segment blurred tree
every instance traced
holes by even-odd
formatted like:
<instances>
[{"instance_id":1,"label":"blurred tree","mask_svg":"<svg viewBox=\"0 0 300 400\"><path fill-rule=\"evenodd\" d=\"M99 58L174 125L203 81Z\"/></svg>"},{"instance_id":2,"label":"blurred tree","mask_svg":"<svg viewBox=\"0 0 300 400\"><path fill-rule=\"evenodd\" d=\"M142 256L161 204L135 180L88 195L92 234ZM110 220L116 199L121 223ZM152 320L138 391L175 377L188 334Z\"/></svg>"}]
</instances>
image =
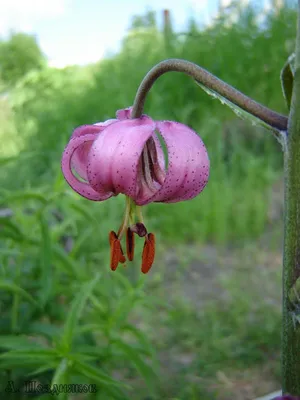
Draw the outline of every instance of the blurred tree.
<instances>
[{"instance_id":1,"label":"blurred tree","mask_svg":"<svg viewBox=\"0 0 300 400\"><path fill-rule=\"evenodd\" d=\"M0 76L7 86L13 86L17 81L31 70L36 69L40 69L46 62L45 57L38 45L35 36L22 33L14 33L6 40L0 41Z\"/></svg>"},{"instance_id":2,"label":"blurred tree","mask_svg":"<svg viewBox=\"0 0 300 400\"><path fill-rule=\"evenodd\" d=\"M166 9L164 10L163 11L163 28L166 51L172 52L173 48L174 40L175 39L173 30L172 25L170 11Z\"/></svg>"},{"instance_id":3,"label":"blurred tree","mask_svg":"<svg viewBox=\"0 0 300 400\"><path fill-rule=\"evenodd\" d=\"M284 0L273 0L273 9L277 12L279 12L281 8L285 7L284 6Z\"/></svg>"},{"instance_id":4,"label":"blurred tree","mask_svg":"<svg viewBox=\"0 0 300 400\"><path fill-rule=\"evenodd\" d=\"M131 25L129 29L129 30L133 30L141 28L155 28L157 27L156 20L156 15L155 11L149 10L143 15L136 15L132 17Z\"/></svg>"}]
</instances>

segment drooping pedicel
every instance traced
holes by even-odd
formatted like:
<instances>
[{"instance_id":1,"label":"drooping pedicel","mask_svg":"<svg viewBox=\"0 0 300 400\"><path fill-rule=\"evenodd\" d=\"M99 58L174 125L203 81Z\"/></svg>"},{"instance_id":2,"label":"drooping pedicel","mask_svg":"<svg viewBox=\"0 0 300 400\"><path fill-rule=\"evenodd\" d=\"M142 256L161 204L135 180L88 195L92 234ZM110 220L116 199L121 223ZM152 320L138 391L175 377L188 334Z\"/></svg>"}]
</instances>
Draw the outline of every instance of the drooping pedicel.
<instances>
[{"instance_id":1,"label":"drooping pedicel","mask_svg":"<svg viewBox=\"0 0 300 400\"><path fill-rule=\"evenodd\" d=\"M142 217L141 207L152 202L173 203L191 199L202 192L208 181L210 164L206 148L198 134L186 125L171 121L155 121L146 115L134 119L130 119L131 108L117 111L116 118L92 125L84 125L75 129L63 153L62 160L62 171L67 182L78 194L90 200L97 201L103 201L123 193L126 197L126 207L123 220L117 233L111 231L109 235L109 241L111 249L111 269L115 271L119 263L124 263L126 259L121 244L122 237L126 234L126 248L127 258L132 262L134 255L134 234L145 238L145 242L142 257L142 272L147 274L153 263L155 255L155 237L153 233L148 233Z\"/></svg>"}]
</instances>

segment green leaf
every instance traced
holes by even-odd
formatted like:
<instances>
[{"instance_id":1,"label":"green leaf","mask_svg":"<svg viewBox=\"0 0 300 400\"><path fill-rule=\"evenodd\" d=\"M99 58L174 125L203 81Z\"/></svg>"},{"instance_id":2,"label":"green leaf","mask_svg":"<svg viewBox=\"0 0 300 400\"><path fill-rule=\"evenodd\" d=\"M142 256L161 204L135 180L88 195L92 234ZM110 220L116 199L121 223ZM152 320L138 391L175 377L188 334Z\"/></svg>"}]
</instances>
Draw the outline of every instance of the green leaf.
<instances>
[{"instance_id":1,"label":"green leaf","mask_svg":"<svg viewBox=\"0 0 300 400\"><path fill-rule=\"evenodd\" d=\"M127 319L129 315L129 314L134 307L135 303L141 299L141 296L139 292L134 289L132 289L128 294L127 292L127 296L120 299L118 304L114 312L112 313L109 321L108 330L111 331L122 325Z\"/></svg>"},{"instance_id":2,"label":"green leaf","mask_svg":"<svg viewBox=\"0 0 300 400\"><path fill-rule=\"evenodd\" d=\"M99 358L103 358L105 353L103 352L106 350L106 346L101 346L99 347L94 344L92 345L86 344L80 345L82 344L76 344L76 349L77 353L72 353L69 355L72 359L82 361L97 359L99 362ZM80 357L81 358L76 358L76 357Z\"/></svg>"},{"instance_id":3,"label":"green leaf","mask_svg":"<svg viewBox=\"0 0 300 400\"><path fill-rule=\"evenodd\" d=\"M57 384L57 385L61 384L65 384L68 383L67 374L68 376L68 360L64 358L65 359L62 359L56 370L52 379L51 385Z\"/></svg>"},{"instance_id":4,"label":"green leaf","mask_svg":"<svg viewBox=\"0 0 300 400\"><path fill-rule=\"evenodd\" d=\"M44 307L50 297L52 292L53 282L52 250L51 241L48 225L44 215L39 215L39 219L41 230L41 235L40 258L41 273L40 284L40 289L39 298L42 306Z\"/></svg>"},{"instance_id":5,"label":"green leaf","mask_svg":"<svg viewBox=\"0 0 300 400\"><path fill-rule=\"evenodd\" d=\"M44 364L57 366L58 354L52 349L44 349L33 347L31 349L10 351L4 353L0 355L0 367L5 368L11 368L27 366L35 366L40 367Z\"/></svg>"},{"instance_id":6,"label":"green leaf","mask_svg":"<svg viewBox=\"0 0 300 400\"><path fill-rule=\"evenodd\" d=\"M0 166L2 166L14 161L23 162L27 160L29 157L29 159L35 157L41 153L36 151L34 152L24 152L19 153L16 155L8 157L1 157L0 160Z\"/></svg>"},{"instance_id":7,"label":"green leaf","mask_svg":"<svg viewBox=\"0 0 300 400\"><path fill-rule=\"evenodd\" d=\"M71 202L69 203L69 207L72 208L79 214L87 221L89 221L93 223L97 223L97 221L93 214L88 211L87 207L86 207L82 205L77 201L78 202Z\"/></svg>"},{"instance_id":8,"label":"green leaf","mask_svg":"<svg viewBox=\"0 0 300 400\"><path fill-rule=\"evenodd\" d=\"M6 238L10 238L17 242L20 242L24 240L24 236L17 224L16 224L9 219L7 218L1 218L0 236Z\"/></svg>"},{"instance_id":9,"label":"green leaf","mask_svg":"<svg viewBox=\"0 0 300 400\"><path fill-rule=\"evenodd\" d=\"M148 353L154 360L155 358L155 350L151 343L148 339L147 337L141 330L134 326L128 324L123 327L123 330L129 332L134 336L135 336L138 341L139 341L146 353ZM158 363L157 366L158 368Z\"/></svg>"},{"instance_id":10,"label":"green leaf","mask_svg":"<svg viewBox=\"0 0 300 400\"><path fill-rule=\"evenodd\" d=\"M82 285L82 287L73 301L71 305L71 308L68 313L62 336L61 341L62 346L68 351L70 350L75 332L76 327L80 318L87 301L100 277L97 273L96 277L89 282Z\"/></svg>"},{"instance_id":11,"label":"green leaf","mask_svg":"<svg viewBox=\"0 0 300 400\"><path fill-rule=\"evenodd\" d=\"M219 94L212 90L206 87L199 82L195 80L196 83L209 95L214 98L219 100L223 105L227 105L238 117L248 121L253 125L257 126L261 126L270 131L271 131L279 142L282 143L282 141L281 136L282 136L280 131L273 127L272 127L260 119L250 114Z\"/></svg>"},{"instance_id":12,"label":"green leaf","mask_svg":"<svg viewBox=\"0 0 300 400\"><path fill-rule=\"evenodd\" d=\"M151 393L154 394L153 390L155 385L158 381L158 376L154 371L140 356L137 350L129 345L122 341L117 339L110 342L113 347L113 345L120 349L121 351L126 357L128 361L133 363L140 375L144 378Z\"/></svg>"},{"instance_id":13,"label":"green leaf","mask_svg":"<svg viewBox=\"0 0 300 400\"><path fill-rule=\"evenodd\" d=\"M69 364L67 359L63 359L58 366L53 377L51 382L51 386L54 390L53 394L55 393L57 394L59 399L62 400L67 400L68 398L68 393L64 392L65 391L59 392L57 386L61 384L68 384L69 382L69 377L68 370Z\"/></svg>"},{"instance_id":14,"label":"green leaf","mask_svg":"<svg viewBox=\"0 0 300 400\"><path fill-rule=\"evenodd\" d=\"M119 274L115 274L114 279L116 281L118 281L118 285L119 285L124 288L125 293L126 293L133 290L133 288L132 284L128 278L127 275Z\"/></svg>"},{"instance_id":15,"label":"green leaf","mask_svg":"<svg viewBox=\"0 0 300 400\"><path fill-rule=\"evenodd\" d=\"M292 94L293 87L294 73L294 67L295 53L292 53L289 57L281 71L281 72L280 76L283 93L288 109L290 110Z\"/></svg>"},{"instance_id":16,"label":"green leaf","mask_svg":"<svg viewBox=\"0 0 300 400\"><path fill-rule=\"evenodd\" d=\"M87 333L92 333L99 332L103 334L104 327L102 326L106 324L94 323L92 324L86 324L82 326L78 327L78 332L79 334L83 334L89 332Z\"/></svg>"},{"instance_id":17,"label":"green leaf","mask_svg":"<svg viewBox=\"0 0 300 400\"><path fill-rule=\"evenodd\" d=\"M24 191L20 192L16 192L13 194L9 194L2 198L1 200L1 204L10 204L15 201L16 201L37 200L43 204L47 204L49 200L50 199L38 192L28 191L27 192Z\"/></svg>"},{"instance_id":18,"label":"green leaf","mask_svg":"<svg viewBox=\"0 0 300 400\"><path fill-rule=\"evenodd\" d=\"M36 377L36 376L44 373L49 371L53 371L56 368L57 362L51 363L50 361L50 364L46 364L42 366L35 369L26 375L28 377Z\"/></svg>"},{"instance_id":19,"label":"green leaf","mask_svg":"<svg viewBox=\"0 0 300 400\"><path fill-rule=\"evenodd\" d=\"M108 307L107 300L105 297L105 305L102 296L101 302L95 295L91 295L90 298L90 300L94 308L98 310L96 311L99 312L101 316L105 315L107 313Z\"/></svg>"},{"instance_id":20,"label":"green leaf","mask_svg":"<svg viewBox=\"0 0 300 400\"><path fill-rule=\"evenodd\" d=\"M16 294L16 293L27 300L33 304L38 308L40 308L40 306L38 302L30 295L23 289L15 284L8 281L2 280L0 280L0 289L5 290L12 293Z\"/></svg>"},{"instance_id":21,"label":"green leaf","mask_svg":"<svg viewBox=\"0 0 300 400\"><path fill-rule=\"evenodd\" d=\"M56 244L52 244L52 250L56 258L64 268L65 273L66 272L77 280L81 280L84 276L84 275L85 274L81 273L82 268L71 258L61 246Z\"/></svg>"},{"instance_id":22,"label":"green leaf","mask_svg":"<svg viewBox=\"0 0 300 400\"><path fill-rule=\"evenodd\" d=\"M40 335L45 337L50 340L53 340L57 338L61 333L61 327L56 326L46 322L32 322L34 323L30 324L28 329L26 333L29 334L36 335Z\"/></svg>"},{"instance_id":23,"label":"green leaf","mask_svg":"<svg viewBox=\"0 0 300 400\"><path fill-rule=\"evenodd\" d=\"M70 353L68 353L68 357L69 361L74 362L91 362L96 360L97 358L99 361L99 356L97 353L94 346L94 354L84 354L84 348L82 347L84 346L78 346L76 343L76 350L78 350L78 352L75 353L74 352ZM79 351L83 351L81 354Z\"/></svg>"},{"instance_id":24,"label":"green leaf","mask_svg":"<svg viewBox=\"0 0 300 400\"><path fill-rule=\"evenodd\" d=\"M79 238L75 241L73 246L70 252L70 254L72 257L76 257L79 252L80 252L82 245L92 237L93 237L94 231L94 227L88 227L85 231L80 234Z\"/></svg>"},{"instance_id":25,"label":"green leaf","mask_svg":"<svg viewBox=\"0 0 300 400\"><path fill-rule=\"evenodd\" d=\"M11 349L26 349L30 348L30 350L33 346L38 349L44 349L44 348L41 344L36 341L30 340L25 336L13 335L0 335L0 348Z\"/></svg>"},{"instance_id":26,"label":"green leaf","mask_svg":"<svg viewBox=\"0 0 300 400\"><path fill-rule=\"evenodd\" d=\"M108 385L119 387L126 387L128 388L129 386L119 382L100 370L100 369L94 367L86 363L82 362L77 362L73 365L72 369L86 377L91 380L91 382L100 384L102 386L110 386Z\"/></svg>"}]
</instances>

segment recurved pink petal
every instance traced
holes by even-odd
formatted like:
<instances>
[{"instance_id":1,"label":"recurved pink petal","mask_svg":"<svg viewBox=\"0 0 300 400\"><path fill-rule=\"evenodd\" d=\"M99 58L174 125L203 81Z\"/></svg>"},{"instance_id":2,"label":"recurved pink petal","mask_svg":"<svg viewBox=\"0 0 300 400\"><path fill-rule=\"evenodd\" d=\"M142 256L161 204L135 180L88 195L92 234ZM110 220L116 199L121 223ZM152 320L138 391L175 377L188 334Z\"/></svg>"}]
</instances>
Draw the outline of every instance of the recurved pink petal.
<instances>
[{"instance_id":1,"label":"recurved pink petal","mask_svg":"<svg viewBox=\"0 0 300 400\"><path fill-rule=\"evenodd\" d=\"M160 167L160 168L164 169L165 165L165 157L159 140L157 136L155 135L153 135L152 139L154 140L156 149L157 156L157 160ZM132 107L130 107L116 111L116 115L119 120L123 120L130 119L131 115Z\"/></svg>"},{"instance_id":2,"label":"recurved pink petal","mask_svg":"<svg viewBox=\"0 0 300 400\"><path fill-rule=\"evenodd\" d=\"M204 144L199 136L190 128L180 123L168 121L157 121L156 128L163 138L166 144L168 152L168 168L165 179L160 189L151 198L145 199L136 199L137 205L143 205L152 202L164 202L168 203L191 199L199 194L204 188L207 183L209 175L209 158Z\"/></svg>"},{"instance_id":3,"label":"recurved pink petal","mask_svg":"<svg viewBox=\"0 0 300 400\"><path fill-rule=\"evenodd\" d=\"M78 179L72 172L72 159L75 152L80 148L94 141L95 137L95 133L88 133L83 135L71 138L63 153L61 165L63 174L66 180L73 190L80 194L82 196L90 200L98 201L102 201L108 199L114 194L110 192L106 192L102 190L96 191L91 187L89 183L83 182Z\"/></svg>"},{"instance_id":4,"label":"recurved pink petal","mask_svg":"<svg viewBox=\"0 0 300 400\"><path fill-rule=\"evenodd\" d=\"M139 159L146 142L152 135L154 131L155 124L150 117L143 116L138 119L128 119L117 122L107 127L97 138L94 142L89 152L87 173L88 179L92 187L97 191L99 190L108 192L112 192L116 195L122 193L134 198L136 193L137 177L137 168Z\"/></svg>"},{"instance_id":5,"label":"recurved pink petal","mask_svg":"<svg viewBox=\"0 0 300 400\"><path fill-rule=\"evenodd\" d=\"M130 119L130 118L132 107L128 107L128 108L117 110L116 115L117 119L120 120Z\"/></svg>"},{"instance_id":6,"label":"recurved pink petal","mask_svg":"<svg viewBox=\"0 0 300 400\"><path fill-rule=\"evenodd\" d=\"M71 162L72 162L72 166L79 176L86 180L87 180L86 167L87 160L87 156L93 141L85 143L76 150L73 155ZM104 122L100 122L93 125L86 125L80 126L75 129L72 134L71 139L81 136L89 134L93 134L95 139L98 134L104 130L107 126L117 121L116 119L111 119Z\"/></svg>"}]
</instances>

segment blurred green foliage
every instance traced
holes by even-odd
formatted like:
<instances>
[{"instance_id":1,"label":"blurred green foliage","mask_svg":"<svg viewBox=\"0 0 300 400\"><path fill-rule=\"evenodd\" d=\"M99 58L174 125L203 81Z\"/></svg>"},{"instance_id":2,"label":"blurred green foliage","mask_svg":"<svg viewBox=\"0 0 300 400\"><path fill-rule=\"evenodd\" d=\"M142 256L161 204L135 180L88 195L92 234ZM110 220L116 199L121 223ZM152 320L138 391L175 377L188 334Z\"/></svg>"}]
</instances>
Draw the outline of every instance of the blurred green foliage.
<instances>
[{"instance_id":1,"label":"blurred green foliage","mask_svg":"<svg viewBox=\"0 0 300 400\"><path fill-rule=\"evenodd\" d=\"M1 174L0 223L0 305L1 391L10 379L20 388L21 393L5 393L8 400L30 398L22 390L23 381L31 379L46 383L96 383L99 391L86 397L90 399L143 399L178 398L182 400L222 398L214 384L207 388L207 382L216 380L216 372L231 367L233 361L237 370L268 361L280 344L279 320L280 310L258 293L253 304L253 287L238 285L248 277L237 275L221 283L228 294L226 301L215 297L208 306L187 304L182 294L171 301L172 290L165 289L168 263L164 256L170 246L184 247L176 267L176 277L185 274L189 258L189 244L200 246L208 242L218 246L238 244L259 237L266 229L272 184L281 176L282 164L280 146L268 133L243 121L237 121L235 115L205 94L190 78L178 73L166 74L156 82L147 99L145 111L155 119L172 119L188 124L200 134L207 146L211 161L211 175L209 185L198 198L188 202L170 205L152 204L145 209L148 228L157 235L159 245L157 259L149 276L139 276L139 260L113 274L108 269L107 233L121 223L124 199L120 196L103 203L93 203L81 198L66 185L60 170L60 160L63 148L77 125L113 118L116 110L131 105L140 82L149 69L161 60L172 57L184 58L202 66L255 99L280 112L286 113L279 77L280 70L294 47L296 12L290 6L263 17L254 9L236 7L204 30L190 19L186 33L160 29L152 12L134 19L118 53L87 67L50 68L32 69L24 76L20 60L6 82L16 82L11 90L0 97ZM191 368L202 379L183 382L190 371L173 371L173 375L165 377L160 372L158 359L162 352L170 352L174 345L196 356ZM279 284L279 275L265 278ZM60 394L59 399L72 399L68 394Z\"/></svg>"},{"instance_id":2,"label":"blurred green foliage","mask_svg":"<svg viewBox=\"0 0 300 400\"><path fill-rule=\"evenodd\" d=\"M23 33L12 33L8 39L4 40L0 40L0 76L4 83L9 86L13 85L30 71L34 69L41 69L45 64L45 58L38 45L35 37L31 35Z\"/></svg>"}]
</instances>

